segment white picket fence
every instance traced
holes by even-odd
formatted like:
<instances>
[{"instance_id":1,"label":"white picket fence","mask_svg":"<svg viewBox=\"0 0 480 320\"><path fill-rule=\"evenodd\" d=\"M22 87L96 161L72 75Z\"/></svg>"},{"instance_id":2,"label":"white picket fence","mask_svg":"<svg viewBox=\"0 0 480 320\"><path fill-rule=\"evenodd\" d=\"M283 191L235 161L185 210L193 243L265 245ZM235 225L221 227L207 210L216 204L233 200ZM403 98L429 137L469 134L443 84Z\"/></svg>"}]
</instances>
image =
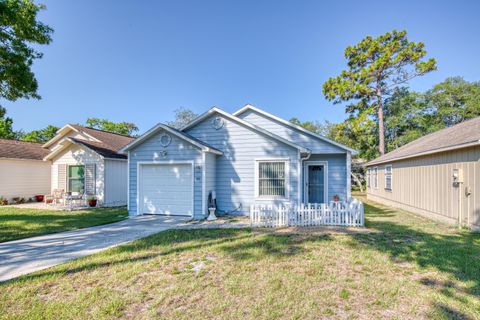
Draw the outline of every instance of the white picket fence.
<instances>
[{"instance_id":1,"label":"white picket fence","mask_svg":"<svg viewBox=\"0 0 480 320\"><path fill-rule=\"evenodd\" d=\"M276 227L299 226L317 226L321 225L340 226L364 226L364 207L362 202L355 199L350 200L352 201L326 204L315 204L288 206L281 206L254 204L250 209L250 217L251 225L255 227Z\"/></svg>"}]
</instances>

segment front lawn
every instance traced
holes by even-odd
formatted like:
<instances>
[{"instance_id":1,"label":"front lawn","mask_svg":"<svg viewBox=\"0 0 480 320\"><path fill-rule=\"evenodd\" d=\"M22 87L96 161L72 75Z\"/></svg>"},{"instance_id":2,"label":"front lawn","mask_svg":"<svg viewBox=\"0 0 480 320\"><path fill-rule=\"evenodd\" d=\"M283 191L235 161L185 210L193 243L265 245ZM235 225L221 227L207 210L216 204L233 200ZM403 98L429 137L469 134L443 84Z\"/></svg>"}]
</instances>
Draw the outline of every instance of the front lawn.
<instances>
[{"instance_id":1,"label":"front lawn","mask_svg":"<svg viewBox=\"0 0 480 320\"><path fill-rule=\"evenodd\" d=\"M341 232L330 229L311 229L279 231L240 229L170 230L84 258L0 285L0 318L53 319L110 319L119 317L141 319L317 319L321 318L384 319L420 319L424 318L447 319L480 319L480 235L443 226L401 211L390 209L373 203L366 205L367 232Z\"/></svg>"},{"instance_id":2,"label":"front lawn","mask_svg":"<svg viewBox=\"0 0 480 320\"><path fill-rule=\"evenodd\" d=\"M77 211L61 211L47 210L29 209L9 207L0 208L0 242L8 241L35 236L57 232L82 228L114 222L122 220L127 217L127 211L124 207L120 208L100 208Z\"/></svg>"}]
</instances>

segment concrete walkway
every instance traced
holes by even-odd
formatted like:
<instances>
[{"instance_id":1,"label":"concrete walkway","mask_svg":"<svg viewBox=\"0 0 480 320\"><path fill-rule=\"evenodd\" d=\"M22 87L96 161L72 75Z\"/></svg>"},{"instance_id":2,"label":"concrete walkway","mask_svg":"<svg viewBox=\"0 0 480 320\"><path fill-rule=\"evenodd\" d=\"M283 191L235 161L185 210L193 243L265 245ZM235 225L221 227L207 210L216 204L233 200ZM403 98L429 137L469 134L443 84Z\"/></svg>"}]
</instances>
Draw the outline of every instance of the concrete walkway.
<instances>
[{"instance_id":1,"label":"concrete walkway","mask_svg":"<svg viewBox=\"0 0 480 320\"><path fill-rule=\"evenodd\" d=\"M145 215L106 225L99 226L29 238L4 243L0 243L0 282L63 263L69 260L92 254L102 250L172 228L185 225L189 217L172 217Z\"/></svg>"}]
</instances>

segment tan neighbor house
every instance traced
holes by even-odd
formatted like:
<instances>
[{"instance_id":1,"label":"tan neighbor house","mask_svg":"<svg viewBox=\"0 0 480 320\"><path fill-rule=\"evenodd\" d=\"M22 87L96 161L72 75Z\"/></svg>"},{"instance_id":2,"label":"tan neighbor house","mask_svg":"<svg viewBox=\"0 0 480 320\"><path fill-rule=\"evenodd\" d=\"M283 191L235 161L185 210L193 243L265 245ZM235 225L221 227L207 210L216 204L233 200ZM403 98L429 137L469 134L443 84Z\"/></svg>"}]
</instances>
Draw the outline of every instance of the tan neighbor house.
<instances>
[{"instance_id":1,"label":"tan neighbor house","mask_svg":"<svg viewBox=\"0 0 480 320\"><path fill-rule=\"evenodd\" d=\"M51 190L60 189L69 192L77 192L89 195L95 195L100 204L104 206L121 206L127 204L127 165L128 161L126 155L117 153L120 148L131 142L134 138L126 136L72 124L68 124L58 130L57 135L42 146L50 151L43 159L51 164Z\"/></svg>"},{"instance_id":2,"label":"tan neighbor house","mask_svg":"<svg viewBox=\"0 0 480 320\"><path fill-rule=\"evenodd\" d=\"M367 163L367 198L381 203L411 211L436 220L452 224L461 224L480 230L480 117L479 117L427 135Z\"/></svg>"},{"instance_id":3,"label":"tan neighbor house","mask_svg":"<svg viewBox=\"0 0 480 320\"><path fill-rule=\"evenodd\" d=\"M0 197L9 201L14 197L25 198L30 198L36 195L50 194L51 175L50 173L51 163L42 159L48 154L48 150L43 148L41 144L37 143L18 141L14 140L0 139Z\"/></svg>"}]
</instances>

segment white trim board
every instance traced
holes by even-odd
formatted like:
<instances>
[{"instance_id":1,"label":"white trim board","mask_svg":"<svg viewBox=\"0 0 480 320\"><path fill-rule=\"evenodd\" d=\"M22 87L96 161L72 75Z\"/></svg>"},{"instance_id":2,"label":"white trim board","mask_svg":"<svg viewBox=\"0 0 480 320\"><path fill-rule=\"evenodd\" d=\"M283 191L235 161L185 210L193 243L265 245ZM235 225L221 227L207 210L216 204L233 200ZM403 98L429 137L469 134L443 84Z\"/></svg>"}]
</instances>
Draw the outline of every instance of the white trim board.
<instances>
[{"instance_id":1,"label":"white trim board","mask_svg":"<svg viewBox=\"0 0 480 320\"><path fill-rule=\"evenodd\" d=\"M283 124L302 132L311 136L329 143L348 151L350 151L353 155L358 154L359 153L355 150L339 143L329 139L321 135L317 134L283 119L263 110L253 106L253 105L248 104L233 113L234 116L237 116L249 109L261 114Z\"/></svg>"},{"instance_id":2,"label":"white trim board","mask_svg":"<svg viewBox=\"0 0 480 320\"><path fill-rule=\"evenodd\" d=\"M143 204L140 204L140 200L142 195L141 191L141 184L140 182L142 177L141 172L141 166L146 165L160 165L183 164L190 164L192 172L191 173L192 177L191 184L192 191L191 212L191 217L193 218L195 214L195 191L194 187L195 183L195 166L193 160L177 161L171 160L166 161L138 161L137 164L137 193L136 191L137 197L137 215L143 215ZM184 215L187 216L189 215Z\"/></svg>"},{"instance_id":3,"label":"white trim board","mask_svg":"<svg viewBox=\"0 0 480 320\"><path fill-rule=\"evenodd\" d=\"M215 154L222 155L223 152L209 147L189 137L184 134L173 129L161 123L159 123L141 136L131 142L119 150L117 153L121 154L126 152L135 146L141 143L155 134L161 129L166 131L171 134L197 147L201 150L205 152L210 152Z\"/></svg>"},{"instance_id":4,"label":"white trim board","mask_svg":"<svg viewBox=\"0 0 480 320\"><path fill-rule=\"evenodd\" d=\"M312 152L308 149L281 137L269 131L263 129L253 124L235 116L224 111L216 107L214 107L209 110L198 117L185 126L181 128L181 131L184 131L194 126L198 123L202 121L214 113L217 113L232 121L236 122L252 130L267 136L299 150L303 153L310 153Z\"/></svg>"},{"instance_id":5,"label":"white trim board","mask_svg":"<svg viewBox=\"0 0 480 320\"><path fill-rule=\"evenodd\" d=\"M309 199L308 198L308 182L309 184L308 168L309 166L322 165L324 168L324 203L328 203L329 202L328 195L328 161L305 161L304 164L304 197L305 203L308 203Z\"/></svg>"}]
</instances>

